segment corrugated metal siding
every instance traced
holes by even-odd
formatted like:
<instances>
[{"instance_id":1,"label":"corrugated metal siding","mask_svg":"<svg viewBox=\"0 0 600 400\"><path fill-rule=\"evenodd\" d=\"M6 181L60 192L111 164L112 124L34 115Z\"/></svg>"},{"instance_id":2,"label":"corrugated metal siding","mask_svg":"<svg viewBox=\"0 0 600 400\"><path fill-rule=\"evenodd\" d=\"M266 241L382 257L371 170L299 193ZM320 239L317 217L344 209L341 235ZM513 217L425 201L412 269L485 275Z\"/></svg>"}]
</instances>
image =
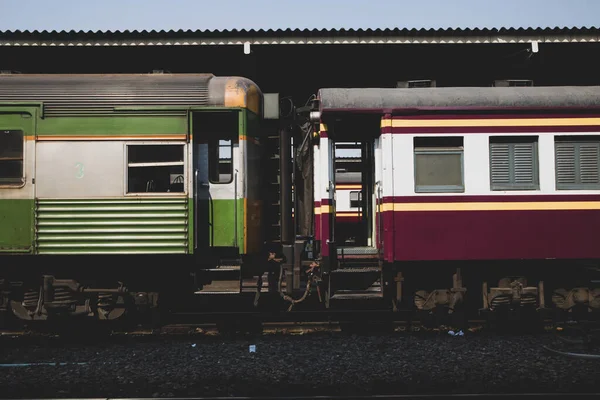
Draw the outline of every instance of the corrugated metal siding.
<instances>
[{"instance_id":1,"label":"corrugated metal siding","mask_svg":"<svg viewBox=\"0 0 600 400\"><path fill-rule=\"evenodd\" d=\"M188 198L157 199L153 198L102 200L36 200L36 235L37 253L42 254L184 254L188 252L189 237L188 216Z\"/></svg>"},{"instance_id":2,"label":"corrugated metal siding","mask_svg":"<svg viewBox=\"0 0 600 400\"><path fill-rule=\"evenodd\" d=\"M180 106L203 106L209 104L209 84L212 74L180 74L176 75L164 74L142 74L136 75L130 74L120 75L115 75L12 75L0 76L0 102L44 102L44 115L49 116L103 115L115 113L115 107ZM164 113L173 114L172 110Z\"/></svg>"}]
</instances>

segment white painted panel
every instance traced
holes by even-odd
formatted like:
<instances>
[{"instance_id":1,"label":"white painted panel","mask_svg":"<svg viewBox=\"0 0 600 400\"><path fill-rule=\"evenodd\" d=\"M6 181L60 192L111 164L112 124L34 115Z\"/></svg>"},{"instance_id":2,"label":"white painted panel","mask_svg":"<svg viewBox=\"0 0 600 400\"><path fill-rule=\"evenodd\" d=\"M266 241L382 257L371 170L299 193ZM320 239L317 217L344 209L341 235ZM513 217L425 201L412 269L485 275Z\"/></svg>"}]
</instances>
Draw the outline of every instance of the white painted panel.
<instances>
[{"instance_id":1,"label":"white painted panel","mask_svg":"<svg viewBox=\"0 0 600 400\"><path fill-rule=\"evenodd\" d=\"M319 169L314 172L320 176L320 188L321 199L332 199L332 195L329 191L329 185L331 181L335 184L334 172L335 174L334 165L334 155L332 141L327 138L320 137L320 142L319 150L320 158L320 162Z\"/></svg>"},{"instance_id":2,"label":"white painted panel","mask_svg":"<svg viewBox=\"0 0 600 400\"><path fill-rule=\"evenodd\" d=\"M390 134L383 134L381 137L382 144L381 149L381 157L383 158L382 167L383 196L386 197L394 196L394 172L396 161L394 158L394 135Z\"/></svg>"},{"instance_id":3,"label":"white painted panel","mask_svg":"<svg viewBox=\"0 0 600 400\"><path fill-rule=\"evenodd\" d=\"M97 197L122 197L124 190L124 143L119 141L103 141L83 142L57 141L45 142L37 142L36 183L36 196L40 198L74 198Z\"/></svg>"},{"instance_id":4,"label":"white painted panel","mask_svg":"<svg viewBox=\"0 0 600 400\"><path fill-rule=\"evenodd\" d=\"M486 194L490 193L490 177L489 154L489 136L484 134L478 134L476 135L465 135L463 142L464 146L463 161L464 159L463 170L464 184L465 190L464 195L471 195Z\"/></svg>"},{"instance_id":5,"label":"white painted panel","mask_svg":"<svg viewBox=\"0 0 600 400\"><path fill-rule=\"evenodd\" d=\"M414 185L414 164L413 135L395 135L393 142L394 170L394 189L397 196L411 196L415 194Z\"/></svg>"},{"instance_id":6,"label":"white painted panel","mask_svg":"<svg viewBox=\"0 0 600 400\"><path fill-rule=\"evenodd\" d=\"M353 188L353 190L349 190L343 189L344 190L337 189L336 192L336 211L351 211L355 210L350 207L350 192L355 191Z\"/></svg>"},{"instance_id":7,"label":"white painted panel","mask_svg":"<svg viewBox=\"0 0 600 400\"><path fill-rule=\"evenodd\" d=\"M314 201L319 203L322 197L321 190L321 183L320 164L321 160L320 159L320 150L318 145L313 145L313 183Z\"/></svg>"},{"instance_id":8,"label":"white painted panel","mask_svg":"<svg viewBox=\"0 0 600 400\"><path fill-rule=\"evenodd\" d=\"M549 194L555 193L555 160L554 139L554 135L539 135L538 148L539 170L540 193Z\"/></svg>"}]
</instances>

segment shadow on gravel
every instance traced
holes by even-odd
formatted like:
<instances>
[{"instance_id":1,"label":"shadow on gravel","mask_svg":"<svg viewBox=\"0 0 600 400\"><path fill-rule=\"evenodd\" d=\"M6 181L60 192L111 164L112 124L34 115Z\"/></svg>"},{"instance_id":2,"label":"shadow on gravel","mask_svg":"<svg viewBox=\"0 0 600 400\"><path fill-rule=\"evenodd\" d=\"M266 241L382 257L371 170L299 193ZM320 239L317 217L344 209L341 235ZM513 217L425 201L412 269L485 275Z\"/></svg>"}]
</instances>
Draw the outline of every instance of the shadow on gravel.
<instances>
[{"instance_id":1,"label":"shadow on gravel","mask_svg":"<svg viewBox=\"0 0 600 400\"><path fill-rule=\"evenodd\" d=\"M394 333L354 332L346 330L340 333L313 333L305 335L268 335L250 334L227 337L194 335L162 336L115 336L96 341L76 335L60 337L1 339L2 364L23 364L23 366L0 367L0 398L15 398L225 396L284 396L299 395L348 396L379 394L514 393L558 392L563 393L580 393L598 391L600 370L598 362L560 357L543 350L542 345L557 346L559 341L553 334L529 335L511 333L465 332L465 336L452 336L445 332Z\"/></svg>"}]
</instances>

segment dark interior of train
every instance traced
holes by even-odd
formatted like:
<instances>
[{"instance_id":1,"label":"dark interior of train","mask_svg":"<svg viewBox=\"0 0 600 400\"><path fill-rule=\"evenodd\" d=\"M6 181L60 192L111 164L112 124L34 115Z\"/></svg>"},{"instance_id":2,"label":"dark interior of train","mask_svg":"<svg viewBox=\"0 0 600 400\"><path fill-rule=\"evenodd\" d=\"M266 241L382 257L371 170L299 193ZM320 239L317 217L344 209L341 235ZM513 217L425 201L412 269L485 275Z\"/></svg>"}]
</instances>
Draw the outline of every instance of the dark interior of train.
<instances>
[{"instance_id":1,"label":"dark interior of train","mask_svg":"<svg viewBox=\"0 0 600 400\"><path fill-rule=\"evenodd\" d=\"M360 115L350 118L345 116L336 118L328 127L332 139L335 143L334 150L334 169L336 173L336 193L335 222L333 236L337 246L345 250L375 247L375 172L374 141L380 134L380 115Z\"/></svg>"}]
</instances>

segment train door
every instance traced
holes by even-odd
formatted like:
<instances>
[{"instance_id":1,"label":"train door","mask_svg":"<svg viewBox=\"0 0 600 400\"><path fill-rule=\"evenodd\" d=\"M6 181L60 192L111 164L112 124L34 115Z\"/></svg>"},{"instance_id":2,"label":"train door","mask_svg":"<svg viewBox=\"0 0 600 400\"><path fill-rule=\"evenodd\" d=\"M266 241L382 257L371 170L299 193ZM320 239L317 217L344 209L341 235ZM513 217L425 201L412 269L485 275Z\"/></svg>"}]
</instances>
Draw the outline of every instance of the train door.
<instances>
[{"instance_id":1,"label":"train door","mask_svg":"<svg viewBox=\"0 0 600 400\"><path fill-rule=\"evenodd\" d=\"M369 252L369 248L375 248L376 240L375 231L375 208L374 141L370 138L361 138L361 141L345 142L339 141L335 143L336 200L335 221L334 228L337 232L336 242L343 252L356 251Z\"/></svg>"},{"instance_id":2,"label":"train door","mask_svg":"<svg viewBox=\"0 0 600 400\"><path fill-rule=\"evenodd\" d=\"M382 254L384 241L383 238L383 203L384 181L384 174L383 163L384 159L383 154L383 137L380 136L374 139L373 153L374 177L374 188L372 210L374 217L371 223L373 233L374 245Z\"/></svg>"},{"instance_id":3,"label":"train door","mask_svg":"<svg viewBox=\"0 0 600 400\"><path fill-rule=\"evenodd\" d=\"M0 106L0 218L2 229L0 229L0 253L31 253L35 251L34 221L35 205L35 124L37 109L26 109Z\"/></svg>"},{"instance_id":4,"label":"train door","mask_svg":"<svg viewBox=\"0 0 600 400\"><path fill-rule=\"evenodd\" d=\"M239 147L239 112L230 110L216 111L195 111L190 116L193 150L194 221L194 241L195 253L200 254L204 260L209 263L224 259L237 258L239 251L239 213L238 200L240 196L237 179L241 154Z\"/></svg>"}]
</instances>

